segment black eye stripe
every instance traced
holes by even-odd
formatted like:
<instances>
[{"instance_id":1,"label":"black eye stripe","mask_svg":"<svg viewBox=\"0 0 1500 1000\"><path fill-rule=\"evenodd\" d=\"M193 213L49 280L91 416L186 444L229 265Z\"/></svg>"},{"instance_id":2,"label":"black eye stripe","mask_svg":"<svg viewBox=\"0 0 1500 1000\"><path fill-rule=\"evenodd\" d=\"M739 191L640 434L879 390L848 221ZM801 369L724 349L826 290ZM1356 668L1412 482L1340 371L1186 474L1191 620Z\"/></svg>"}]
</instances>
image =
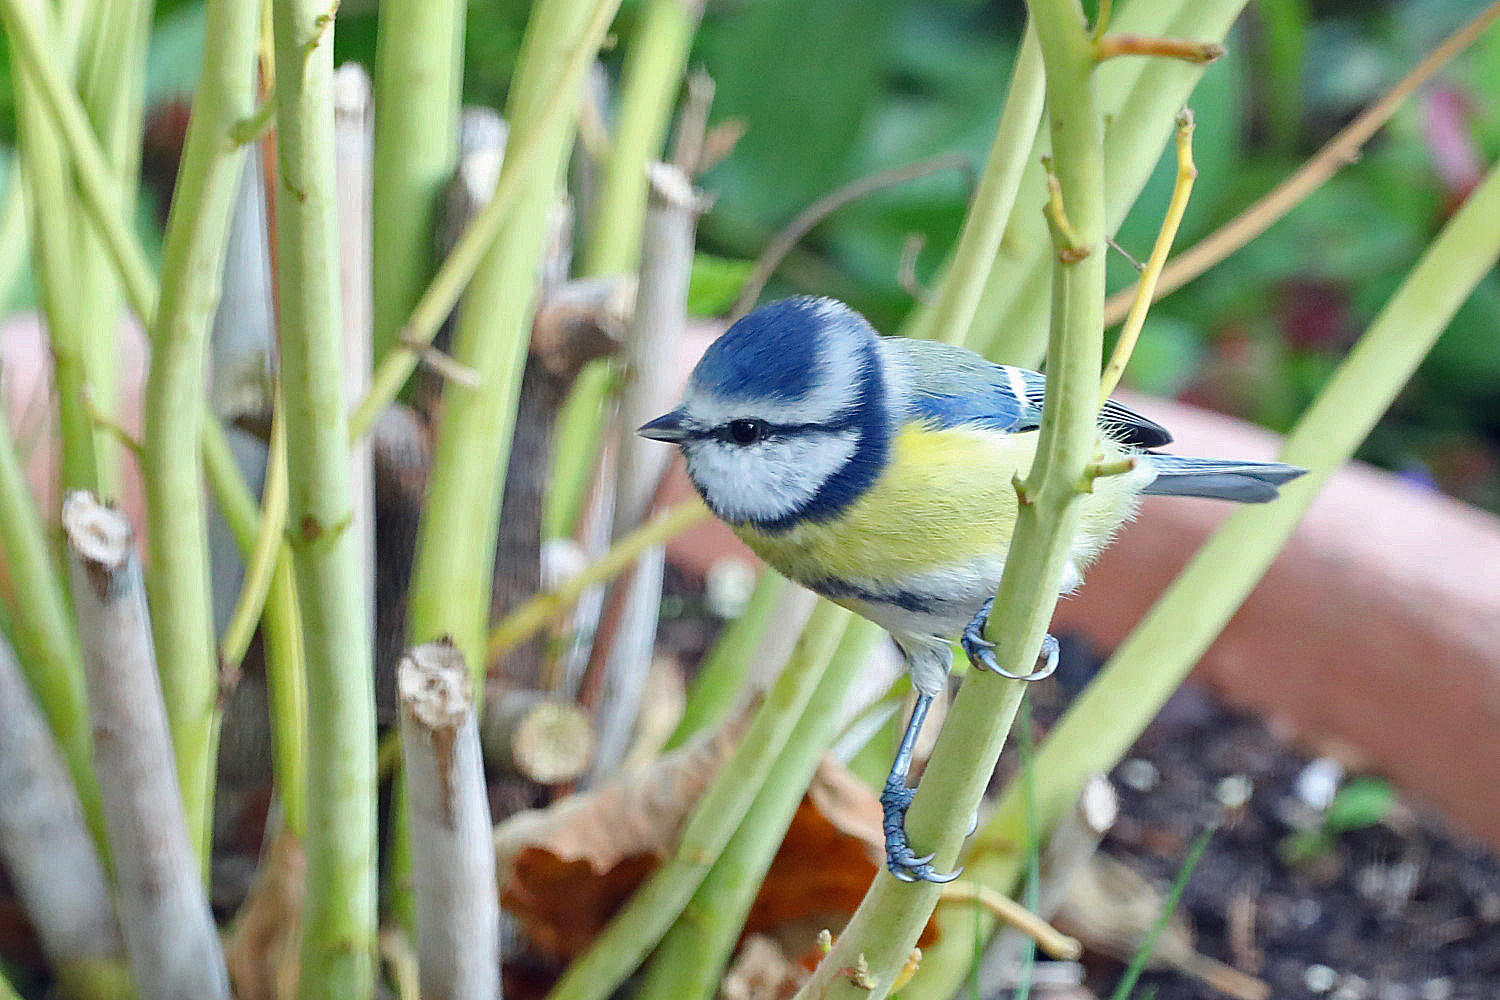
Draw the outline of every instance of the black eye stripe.
<instances>
[{"instance_id":1,"label":"black eye stripe","mask_svg":"<svg viewBox=\"0 0 1500 1000\"><path fill-rule=\"evenodd\" d=\"M792 424L773 423L756 418L736 418L711 428L695 430L689 436L700 439L714 439L736 444L745 444L777 439L800 434L824 433L835 434L859 428L861 424L853 410L837 415L833 420L825 422L811 422ZM753 423L759 427L759 435L754 442L741 441L735 437L731 429L738 423Z\"/></svg>"}]
</instances>

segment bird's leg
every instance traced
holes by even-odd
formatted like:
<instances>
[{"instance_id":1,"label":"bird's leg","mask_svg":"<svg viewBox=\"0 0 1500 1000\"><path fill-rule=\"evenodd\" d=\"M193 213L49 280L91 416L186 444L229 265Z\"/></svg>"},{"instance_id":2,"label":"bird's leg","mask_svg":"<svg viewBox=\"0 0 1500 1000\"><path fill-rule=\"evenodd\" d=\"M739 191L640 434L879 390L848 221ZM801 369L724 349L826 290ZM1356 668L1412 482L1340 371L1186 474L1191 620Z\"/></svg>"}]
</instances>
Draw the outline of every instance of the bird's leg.
<instances>
[{"instance_id":1,"label":"bird's leg","mask_svg":"<svg viewBox=\"0 0 1500 1000\"><path fill-rule=\"evenodd\" d=\"M945 883L957 878L961 872L938 872L931 866L932 854L917 856L911 848L904 827L905 817L914 795L914 789L906 785L916 740L933 700L933 696L919 693L894 759L880 799L883 809L883 822L888 868L896 878L909 882L922 881Z\"/></svg>"},{"instance_id":2,"label":"bird's leg","mask_svg":"<svg viewBox=\"0 0 1500 1000\"><path fill-rule=\"evenodd\" d=\"M1043 664L1041 668L1029 674L1016 674L1006 670L999 665L993 654L994 644L983 637L993 603L993 598L989 598L982 606L962 632L960 643L974 668L994 672L1008 679L1027 681L1038 681L1050 676L1058 667L1059 651L1057 640L1049 633L1044 636L1039 658Z\"/></svg>"}]
</instances>

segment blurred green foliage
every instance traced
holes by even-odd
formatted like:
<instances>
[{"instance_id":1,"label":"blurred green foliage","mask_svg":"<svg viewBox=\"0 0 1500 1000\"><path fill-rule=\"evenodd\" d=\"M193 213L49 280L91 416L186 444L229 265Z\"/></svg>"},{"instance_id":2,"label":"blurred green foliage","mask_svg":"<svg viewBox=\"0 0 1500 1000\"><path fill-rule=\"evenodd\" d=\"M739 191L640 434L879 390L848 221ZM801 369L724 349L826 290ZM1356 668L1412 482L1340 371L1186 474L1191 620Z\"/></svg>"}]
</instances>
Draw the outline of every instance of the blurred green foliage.
<instances>
[{"instance_id":1,"label":"blurred green foliage","mask_svg":"<svg viewBox=\"0 0 1500 1000\"><path fill-rule=\"evenodd\" d=\"M733 153L702 180L718 200L703 223L694 308L711 313L731 301L736 280L778 229L815 198L877 170L959 150L980 166L992 137L1024 13L1019 0L710 0L693 56L717 81L714 120L739 119L747 129ZM1416 96L1352 166L1250 246L1156 307L1126 381L1136 387L1186 399L1285 429L1486 164L1500 154L1500 32L1492 31ZM1209 69L1194 99L1199 178L1179 245L1199 239L1263 194L1480 6L1473 0L1260 0L1231 35L1229 55ZM1396 407L1365 445L1363 457L1500 512L1500 278L1492 275L1461 312ZM913 232L926 240L915 266L918 282L931 281L960 226L971 180L951 170L872 195L834 212L786 260L767 294L812 290L849 299L883 329L894 329L912 302L897 276L902 247ZM471 0L466 50L466 97L474 103L500 104L524 25L526 0ZM158 5L148 88L154 101L184 89L196 71L202 21L196 0L162 0ZM1171 185L1172 163L1164 161L1118 235L1121 245L1139 257L1148 251ZM375 48L376 0L347 0L340 9L337 58L370 62ZM8 59L0 45L0 141L13 142L14 118ZM640 3L626 0L615 33L628 46ZM1111 260L1111 285L1130 282L1132 266L1119 255Z\"/></svg>"}]
</instances>

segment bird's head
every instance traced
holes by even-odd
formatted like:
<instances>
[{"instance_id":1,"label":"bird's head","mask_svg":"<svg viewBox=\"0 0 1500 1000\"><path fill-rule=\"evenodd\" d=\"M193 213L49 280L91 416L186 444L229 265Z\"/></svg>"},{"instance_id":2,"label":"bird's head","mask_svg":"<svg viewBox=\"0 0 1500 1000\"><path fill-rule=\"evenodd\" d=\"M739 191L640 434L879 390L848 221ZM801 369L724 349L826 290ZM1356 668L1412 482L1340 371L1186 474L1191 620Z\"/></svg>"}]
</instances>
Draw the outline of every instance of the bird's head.
<instances>
[{"instance_id":1,"label":"bird's head","mask_svg":"<svg viewBox=\"0 0 1500 1000\"><path fill-rule=\"evenodd\" d=\"M640 427L639 434L679 445L685 456L688 473L707 504L724 520L774 531L804 520L829 519L872 484L886 460L891 429L877 335L864 318L840 302L825 298L801 297L770 303L741 318L711 345L690 376L685 398L676 409Z\"/></svg>"}]
</instances>

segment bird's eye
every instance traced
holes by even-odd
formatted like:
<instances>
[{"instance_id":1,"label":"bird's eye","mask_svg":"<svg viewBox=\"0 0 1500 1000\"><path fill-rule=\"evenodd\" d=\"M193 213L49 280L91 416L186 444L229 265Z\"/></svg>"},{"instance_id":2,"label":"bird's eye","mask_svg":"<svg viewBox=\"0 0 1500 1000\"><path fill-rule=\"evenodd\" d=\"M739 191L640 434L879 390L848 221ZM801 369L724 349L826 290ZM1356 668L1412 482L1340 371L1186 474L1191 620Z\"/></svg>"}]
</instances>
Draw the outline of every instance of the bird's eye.
<instances>
[{"instance_id":1,"label":"bird's eye","mask_svg":"<svg viewBox=\"0 0 1500 1000\"><path fill-rule=\"evenodd\" d=\"M730 422L727 426L729 440L741 445L749 445L761 440L765 430L765 425L761 420L747 419L739 419Z\"/></svg>"}]
</instances>

